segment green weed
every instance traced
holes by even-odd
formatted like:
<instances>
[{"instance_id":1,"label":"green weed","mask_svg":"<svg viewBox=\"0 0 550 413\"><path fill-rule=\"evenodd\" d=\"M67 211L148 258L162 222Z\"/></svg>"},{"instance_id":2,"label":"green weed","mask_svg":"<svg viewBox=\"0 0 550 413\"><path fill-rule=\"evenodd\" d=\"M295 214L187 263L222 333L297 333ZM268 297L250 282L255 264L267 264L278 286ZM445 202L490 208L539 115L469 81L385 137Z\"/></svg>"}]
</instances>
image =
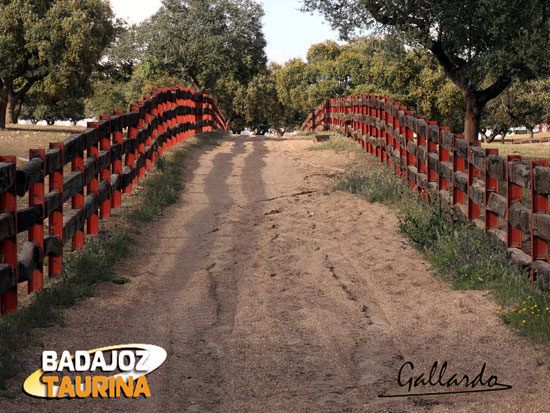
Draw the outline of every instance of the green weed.
<instances>
[{"instance_id":1,"label":"green weed","mask_svg":"<svg viewBox=\"0 0 550 413\"><path fill-rule=\"evenodd\" d=\"M337 153L348 152L352 152L363 153L362 147L356 143L340 135L331 134L329 140L323 143L312 146L307 149L311 151L328 150L332 150Z\"/></svg>"},{"instance_id":2,"label":"green weed","mask_svg":"<svg viewBox=\"0 0 550 413\"><path fill-rule=\"evenodd\" d=\"M507 325L534 341L544 343L550 342L550 296L534 287L522 275L519 269L512 261L508 253L500 245L472 223L468 224L457 219L450 207L437 202L430 203L419 196L418 192L412 190L388 167L380 164L377 158L369 156L364 164L356 170L344 175L334 189L347 191L364 197L371 202L382 202L397 209L399 217L399 229L433 266L434 274L451 283L455 289L483 289L488 291L496 303L496 312Z\"/></svg>"},{"instance_id":3,"label":"green weed","mask_svg":"<svg viewBox=\"0 0 550 413\"><path fill-rule=\"evenodd\" d=\"M185 152L180 150L173 154L172 158L168 160L161 156L155 165L155 168L159 173L153 175L143 184L144 194L140 201L140 205L133 211L133 217L137 220L144 223L151 221L162 213L163 208L176 202L180 192L183 188L181 176Z\"/></svg>"}]
</instances>

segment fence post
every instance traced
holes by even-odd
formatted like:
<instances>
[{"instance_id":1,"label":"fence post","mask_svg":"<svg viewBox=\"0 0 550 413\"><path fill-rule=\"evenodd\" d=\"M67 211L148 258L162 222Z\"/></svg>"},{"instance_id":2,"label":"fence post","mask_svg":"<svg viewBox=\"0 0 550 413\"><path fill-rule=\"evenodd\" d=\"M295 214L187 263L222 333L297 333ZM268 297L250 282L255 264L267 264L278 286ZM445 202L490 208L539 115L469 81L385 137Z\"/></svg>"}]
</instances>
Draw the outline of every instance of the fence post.
<instances>
[{"instance_id":1,"label":"fence post","mask_svg":"<svg viewBox=\"0 0 550 413\"><path fill-rule=\"evenodd\" d=\"M363 150L367 151L367 143L368 139L367 132L367 95L361 95L360 118L361 140L361 145Z\"/></svg>"},{"instance_id":2,"label":"fence post","mask_svg":"<svg viewBox=\"0 0 550 413\"><path fill-rule=\"evenodd\" d=\"M98 187L99 183L98 179L99 171L99 150L98 146L99 136L99 126L98 122L88 122L87 125L88 128L93 128L95 132L96 136L96 143L90 146L87 151L87 159L94 158L96 166L96 173L88 185L86 194L87 196L94 195L97 197L98 193ZM97 235L99 228L99 218L96 209L92 215L87 219L87 235ZM85 204L84 201L83 208Z\"/></svg>"},{"instance_id":3,"label":"fence post","mask_svg":"<svg viewBox=\"0 0 550 413\"><path fill-rule=\"evenodd\" d=\"M414 143L414 131L409 127L410 119L413 115L413 111L405 111L405 127L406 157L407 180L409 185L412 190L417 188L416 181L411 179L409 167L416 168L416 149L414 154L409 149L410 143Z\"/></svg>"},{"instance_id":4,"label":"fence post","mask_svg":"<svg viewBox=\"0 0 550 413\"><path fill-rule=\"evenodd\" d=\"M111 139L112 131L111 120L111 116L107 115L100 115L100 121L102 120L107 122L108 133L101 137L100 142L100 150L109 153L109 167L99 172L101 181L107 181L109 184L109 188L111 188L111 166L113 162L111 158ZM111 201L113 194L111 190L109 199L105 200L100 206L100 218L102 219L107 218L111 216Z\"/></svg>"},{"instance_id":5,"label":"fence post","mask_svg":"<svg viewBox=\"0 0 550 413\"><path fill-rule=\"evenodd\" d=\"M29 160L37 158L42 159L42 177L39 181L32 185L29 191L29 207L36 206L40 206L42 210L42 216L39 224L36 224L31 227L28 232L28 240L37 244L40 250L40 257L39 262L33 273L32 278L28 282L28 293L35 291L41 290L43 285L43 271L44 249L44 181L46 174L45 151L44 149L29 149Z\"/></svg>"},{"instance_id":6,"label":"fence post","mask_svg":"<svg viewBox=\"0 0 550 413\"><path fill-rule=\"evenodd\" d=\"M324 111L325 115L324 120L324 130L330 130L331 114L331 101L330 99L326 99L324 103Z\"/></svg>"},{"instance_id":7,"label":"fence post","mask_svg":"<svg viewBox=\"0 0 550 413\"><path fill-rule=\"evenodd\" d=\"M472 200L473 188L475 180L481 178L481 170L476 167L474 163L474 158L472 155L472 148L476 147L480 147L480 141L474 142L468 142L468 157L467 161L468 169L468 178L467 205L468 209L467 212L468 220L479 219L481 218L481 209L483 205L478 204Z\"/></svg>"},{"instance_id":8,"label":"fence post","mask_svg":"<svg viewBox=\"0 0 550 413\"><path fill-rule=\"evenodd\" d=\"M393 134L393 139L394 145L393 145L395 172L397 176L401 177L402 175L401 149L400 138L400 131L399 112L400 102L392 102Z\"/></svg>"},{"instance_id":9,"label":"fence post","mask_svg":"<svg viewBox=\"0 0 550 413\"><path fill-rule=\"evenodd\" d=\"M399 108L400 102L392 101L391 112L392 110L392 129L393 145L392 152L393 150L394 168L394 172L397 176L401 176L401 157L400 152L399 129Z\"/></svg>"},{"instance_id":10,"label":"fence post","mask_svg":"<svg viewBox=\"0 0 550 413\"><path fill-rule=\"evenodd\" d=\"M417 147L416 154L417 176L417 185L422 197L428 200L428 177L427 158L428 154L427 135L427 120L426 116L417 116L414 123L416 131L416 139Z\"/></svg>"},{"instance_id":11,"label":"fence post","mask_svg":"<svg viewBox=\"0 0 550 413\"><path fill-rule=\"evenodd\" d=\"M372 131L371 120L371 115L372 111L371 106L371 96L366 94L365 99L365 111L366 115L365 119L366 125L365 123L366 136L365 134L366 152L372 154L373 150L371 142Z\"/></svg>"},{"instance_id":12,"label":"fence post","mask_svg":"<svg viewBox=\"0 0 550 413\"><path fill-rule=\"evenodd\" d=\"M71 172L80 172L82 179L82 190L76 193L72 198L72 209L81 209L84 215L84 189L85 179L84 156L83 158L85 144L84 143L83 135L80 135L82 141L81 146L83 148L81 153L77 155L71 163ZM82 227L77 229L73 238L73 250L77 250L81 249L84 245L84 228Z\"/></svg>"},{"instance_id":13,"label":"fence post","mask_svg":"<svg viewBox=\"0 0 550 413\"><path fill-rule=\"evenodd\" d=\"M154 93L152 96L152 114L155 118L155 123L156 127L153 132L153 136L157 142L157 150L159 155L162 156L164 151L163 144L159 140L163 133L162 118L161 120L160 108L158 100L159 99L158 94ZM191 128L192 122L194 118L194 114L190 111L189 118L189 124L188 137L192 135Z\"/></svg>"},{"instance_id":14,"label":"fence post","mask_svg":"<svg viewBox=\"0 0 550 413\"><path fill-rule=\"evenodd\" d=\"M443 134L440 132L444 131L449 132L450 128L445 126L440 127L439 140L439 166L443 162L450 162L450 150L443 145ZM446 179L440 171L439 175L438 190L441 191L450 191L450 183L448 179Z\"/></svg>"},{"instance_id":15,"label":"fence post","mask_svg":"<svg viewBox=\"0 0 550 413\"><path fill-rule=\"evenodd\" d=\"M178 126L178 131L177 135L176 142L183 142L183 134L182 130L183 120L182 111L183 105L182 92L180 88L173 88L173 90L176 95L175 114L176 112L176 123ZM208 103L208 107L209 119L211 125L212 123L212 111L210 101ZM209 126L207 130L211 130L211 126Z\"/></svg>"},{"instance_id":16,"label":"fence post","mask_svg":"<svg viewBox=\"0 0 550 413\"><path fill-rule=\"evenodd\" d=\"M380 113L379 108L380 100L380 96L374 96L372 101L374 105L374 119L373 123L374 123L373 127L374 137L374 148L373 148L375 156L381 160L382 156L381 151L379 144L379 139L381 135L380 133L379 126Z\"/></svg>"},{"instance_id":17,"label":"fence post","mask_svg":"<svg viewBox=\"0 0 550 413\"><path fill-rule=\"evenodd\" d=\"M202 132L202 118L203 120L202 111L202 93L198 92L196 96L197 96L197 123L197 127L196 134L201 134ZM314 124L315 120L316 119L312 118L313 125L312 130L314 130Z\"/></svg>"},{"instance_id":18,"label":"fence post","mask_svg":"<svg viewBox=\"0 0 550 413\"><path fill-rule=\"evenodd\" d=\"M534 177L535 169L537 167L548 167L548 161L531 161L531 218L530 222L532 262L539 260L548 261L549 256L548 251L548 242L536 234L534 226L534 219L533 214L548 214L548 195L538 192ZM531 281L535 282L534 271L531 271Z\"/></svg>"},{"instance_id":19,"label":"fence post","mask_svg":"<svg viewBox=\"0 0 550 413\"><path fill-rule=\"evenodd\" d=\"M145 142L146 147L152 147L153 136L154 132L152 127L151 106L151 96L145 96L144 99L146 109L145 112L145 121L147 125L147 138ZM145 167L146 171L150 171L152 169L152 165L155 160L154 150L150 158L145 158ZM182 140L185 139L183 132L182 134ZM183 119L182 122L183 125Z\"/></svg>"},{"instance_id":20,"label":"fence post","mask_svg":"<svg viewBox=\"0 0 550 413\"><path fill-rule=\"evenodd\" d=\"M357 95L357 107L356 120L357 138L358 142L363 149L363 125L364 99L364 95Z\"/></svg>"},{"instance_id":21,"label":"fence post","mask_svg":"<svg viewBox=\"0 0 550 413\"><path fill-rule=\"evenodd\" d=\"M137 145L136 160L140 164L140 159L143 160L145 153L145 141L142 142L142 136L144 129L145 124L144 117L144 105L139 103L130 105L130 111L138 114L137 132L136 135ZM137 169L137 178L145 178L145 162L142 167L141 163Z\"/></svg>"},{"instance_id":22,"label":"fence post","mask_svg":"<svg viewBox=\"0 0 550 413\"><path fill-rule=\"evenodd\" d=\"M59 169L51 173L49 179L49 193L56 192L60 193L61 203L58 209L51 212L48 218L49 226L49 235L56 237L59 239L61 246L63 246L63 183L64 175L63 171L64 159L64 144L61 142L50 143L50 149L57 149L60 151L61 165ZM58 257L49 257L49 261L48 268L50 277L61 275L62 273L63 254ZM61 253L63 250L61 247Z\"/></svg>"},{"instance_id":23,"label":"fence post","mask_svg":"<svg viewBox=\"0 0 550 413\"><path fill-rule=\"evenodd\" d=\"M427 127L428 147L428 157L427 161L428 171L428 187L430 190L430 183L437 188L431 188L436 190L438 189L439 175L439 169L438 171L439 163L438 147L439 137L439 128L436 121L428 121Z\"/></svg>"},{"instance_id":24,"label":"fence post","mask_svg":"<svg viewBox=\"0 0 550 413\"><path fill-rule=\"evenodd\" d=\"M386 145L385 149L386 157L386 162L389 167L393 166L393 146L394 148L393 139L393 110L392 112L393 101L391 98L385 97L384 106L384 132ZM388 125L392 125L391 131L388 132ZM392 153L388 153L390 150Z\"/></svg>"},{"instance_id":25,"label":"fence post","mask_svg":"<svg viewBox=\"0 0 550 413\"><path fill-rule=\"evenodd\" d=\"M515 248L522 249L522 234L521 230L513 227L510 223L510 209L512 205L522 200L522 190L521 186L516 184L511 181L511 173L510 162L521 161L522 157L519 155L508 155L506 165L507 193L507 209L506 213L507 235L507 248Z\"/></svg>"},{"instance_id":26,"label":"fence post","mask_svg":"<svg viewBox=\"0 0 550 413\"><path fill-rule=\"evenodd\" d=\"M177 124L176 110L177 104L177 95L175 89L169 89L168 93L170 97L170 122L172 133L172 145L175 146L178 142L178 133L176 128ZM208 100L209 100L208 95L203 94L203 112L205 115L203 118L203 124L207 125L203 127L203 132L207 132L210 130L208 125L209 119L208 109L209 105Z\"/></svg>"},{"instance_id":27,"label":"fence post","mask_svg":"<svg viewBox=\"0 0 550 413\"><path fill-rule=\"evenodd\" d=\"M466 173L466 159L459 156L459 145L467 144L464 139L463 135L458 134L454 134L452 142L453 159L452 188L452 206L459 205L466 206L466 199L467 187L465 192L464 188L460 187L463 176L461 175ZM467 221L467 209L464 217ZM466 175L466 187L468 183ZM464 140L464 142L460 141L458 140Z\"/></svg>"},{"instance_id":28,"label":"fence post","mask_svg":"<svg viewBox=\"0 0 550 413\"><path fill-rule=\"evenodd\" d=\"M113 142L119 149L117 159L112 161L112 174L117 175L119 184L115 189L112 195L111 206L113 208L121 208L121 198L122 192L120 188L120 185L122 177L122 167L123 145L123 135L122 131L123 127L123 112L119 110L117 111L113 111L113 117L111 117L111 125Z\"/></svg>"},{"instance_id":29,"label":"fence post","mask_svg":"<svg viewBox=\"0 0 550 413\"><path fill-rule=\"evenodd\" d=\"M125 159L125 166L130 167L135 172L135 162L137 158L137 135L138 133L137 124L132 121L130 125L124 125L125 127L127 126L127 139L133 141L132 145L134 150L127 153ZM137 177L137 173L133 173L134 177L132 180L131 184L126 187L123 191L124 194L130 194L134 186L138 184ZM125 117L126 120L126 114Z\"/></svg>"},{"instance_id":30,"label":"fence post","mask_svg":"<svg viewBox=\"0 0 550 413\"><path fill-rule=\"evenodd\" d=\"M405 106L399 105L398 107L397 116L398 126L397 137L399 144L399 149L400 171L400 175L405 182L407 182L408 173L406 165L407 163L406 138L405 127L405 112L407 108Z\"/></svg>"},{"instance_id":31,"label":"fence post","mask_svg":"<svg viewBox=\"0 0 550 413\"><path fill-rule=\"evenodd\" d=\"M6 314L17 309L18 294L17 287L18 282L17 249L17 216L16 193L16 156L0 156L0 162L11 164L2 168L8 170L6 174L12 182L7 183L6 191L0 194L0 214L6 217L11 216L10 218L6 218L6 221L12 221L6 226L11 228L8 233L2 234L4 238L0 244L0 250L3 256L3 264L8 265L11 272L11 285L6 291L1 294L1 313Z\"/></svg>"},{"instance_id":32,"label":"fence post","mask_svg":"<svg viewBox=\"0 0 550 413\"><path fill-rule=\"evenodd\" d=\"M484 152L485 184L485 234L492 230L499 230L499 215L496 213L487 209L487 207L491 193L494 192L498 194L499 190L499 180L491 176L489 172L488 165L488 157L491 155L498 155L499 152L498 149L485 149Z\"/></svg>"},{"instance_id":33,"label":"fence post","mask_svg":"<svg viewBox=\"0 0 550 413\"><path fill-rule=\"evenodd\" d=\"M339 98L339 120L340 134L341 132L344 136L345 134L345 102L344 98Z\"/></svg>"}]
</instances>

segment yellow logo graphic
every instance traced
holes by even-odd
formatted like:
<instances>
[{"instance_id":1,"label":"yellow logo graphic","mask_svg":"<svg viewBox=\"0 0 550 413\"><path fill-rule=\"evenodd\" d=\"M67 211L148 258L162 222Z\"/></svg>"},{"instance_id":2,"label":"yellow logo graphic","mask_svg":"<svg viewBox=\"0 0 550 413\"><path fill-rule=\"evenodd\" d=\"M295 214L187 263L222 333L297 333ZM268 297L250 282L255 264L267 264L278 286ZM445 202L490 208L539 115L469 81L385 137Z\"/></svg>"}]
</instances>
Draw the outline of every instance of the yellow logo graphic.
<instances>
[{"instance_id":1,"label":"yellow logo graphic","mask_svg":"<svg viewBox=\"0 0 550 413\"><path fill-rule=\"evenodd\" d=\"M116 398L123 396L136 398L141 396L150 397L150 392L146 376L161 366L167 358L166 350L158 346L143 344L128 344L100 348L87 351L78 351L72 355L67 351L63 352L58 360L56 351L44 351L42 355L42 368L36 371L27 378L23 386L24 390L28 395L44 398L85 398L89 397ZM79 373L102 372L100 373L119 371L120 373L108 376L104 375L68 375L63 372ZM111 357L108 363L103 353L110 353Z\"/></svg>"}]
</instances>

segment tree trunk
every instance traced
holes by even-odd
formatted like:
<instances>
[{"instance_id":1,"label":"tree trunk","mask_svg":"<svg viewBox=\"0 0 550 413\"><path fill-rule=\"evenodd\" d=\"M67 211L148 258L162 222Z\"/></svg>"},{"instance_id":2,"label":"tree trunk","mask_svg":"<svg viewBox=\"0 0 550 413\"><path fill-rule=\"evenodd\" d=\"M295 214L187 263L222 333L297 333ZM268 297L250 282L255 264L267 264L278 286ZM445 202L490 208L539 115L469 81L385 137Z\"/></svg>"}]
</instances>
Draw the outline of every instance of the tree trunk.
<instances>
[{"instance_id":1,"label":"tree trunk","mask_svg":"<svg viewBox=\"0 0 550 413\"><path fill-rule=\"evenodd\" d=\"M464 135L466 139L472 142L477 142L480 130L480 125L481 115L484 105L479 103L475 98L470 97L466 97L466 101L467 105L465 118L464 125Z\"/></svg>"},{"instance_id":2,"label":"tree trunk","mask_svg":"<svg viewBox=\"0 0 550 413\"><path fill-rule=\"evenodd\" d=\"M19 117L22 105L22 97L11 93L9 94L6 121L9 124L17 124Z\"/></svg>"},{"instance_id":3,"label":"tree trunk","mask_svg":"<svg viewBox=\"0 0 550 413\"><path fill-rule=\"evenodd\" d=\"M528 131L529 137L530 139L534 139L534 130L533 132L534 127L532 128L528 127Z\"/></svg>"},{"instance_id":4,"label":"tree trunk","mask_svg":"<svg viewBox=\"0 0 550 413\"><path fill-rule=\"evenodd\" d=\"M1 89L0 90L0 130L5 129L6 125L6 114L8 105L9 93L8 86L4 83Z\"/></svg>"}]
</instances>

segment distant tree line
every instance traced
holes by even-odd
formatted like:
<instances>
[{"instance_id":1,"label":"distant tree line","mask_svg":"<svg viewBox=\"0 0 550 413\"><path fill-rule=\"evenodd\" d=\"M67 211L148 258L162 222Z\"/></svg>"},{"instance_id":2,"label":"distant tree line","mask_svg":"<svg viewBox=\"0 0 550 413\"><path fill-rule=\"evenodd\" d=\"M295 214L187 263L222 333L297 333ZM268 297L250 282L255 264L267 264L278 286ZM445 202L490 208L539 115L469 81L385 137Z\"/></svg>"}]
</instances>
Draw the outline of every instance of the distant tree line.
<instances>
[{"instance_id":1,"label":"distant tree line","mask_svg":"<svg viewBox=\"0 0 550 413\"><path fill-rule=\"evenodd\" d=\"M232 130L280 128L293 129L300 125L310 111L325 99L360 94L387 95L418 113L471 136L480 131L488 141L507 133L513 127L524 126L531 131L540 122L549 122L550 112L550 59L546 41L550 33L543 0L530 0L520 7L515 0L490 0L482 6L451 1L428 1L430 7L422 7L413 2L359 0L351 4L325 0L304 0L307 10L320 10L347 41L338 43L330 41L312 45L305 60L293 59L281 65L267 62L262 27L263 7L255 0L163 0L159 11L137 26L114 19L109 3L102 0L5 0L0 5L0 129L22 117L34 121L77 120L110 112L114 109L127 108L129 103L142 98L154 88L181 85L213 95ZM357 30L363 28L376 29L367 37L358 36ZM541 12L535 16L529 15L534 10Z\"/></svg>"}]
</instances>

